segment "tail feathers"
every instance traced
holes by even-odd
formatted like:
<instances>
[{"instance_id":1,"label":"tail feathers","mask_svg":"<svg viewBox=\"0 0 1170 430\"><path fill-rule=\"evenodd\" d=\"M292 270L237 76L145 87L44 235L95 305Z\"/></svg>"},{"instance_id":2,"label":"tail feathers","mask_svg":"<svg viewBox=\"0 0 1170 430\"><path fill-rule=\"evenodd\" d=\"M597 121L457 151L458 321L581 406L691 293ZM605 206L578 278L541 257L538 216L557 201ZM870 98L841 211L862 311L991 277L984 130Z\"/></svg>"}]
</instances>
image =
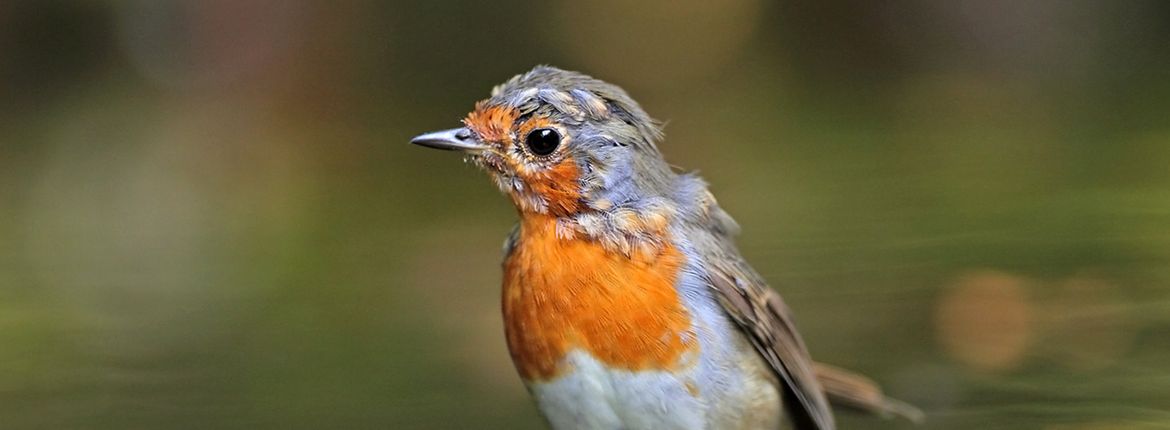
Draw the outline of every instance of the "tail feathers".
<instances>
[{"instance_id":1,"label":"tail feathers","mask_svg":"<svg viewBox=\"0 0 1170 430\"><path fill-rule=\"evenodd\" d=\"M829 400L833 404L855 409L885 417L898 416L917 424L922 422L925 417L924 413L912 405L898 400L886 397L876 383L868 378L839 368L821 363L814 363L814 372Z\"/></svg>"}]
</instances>

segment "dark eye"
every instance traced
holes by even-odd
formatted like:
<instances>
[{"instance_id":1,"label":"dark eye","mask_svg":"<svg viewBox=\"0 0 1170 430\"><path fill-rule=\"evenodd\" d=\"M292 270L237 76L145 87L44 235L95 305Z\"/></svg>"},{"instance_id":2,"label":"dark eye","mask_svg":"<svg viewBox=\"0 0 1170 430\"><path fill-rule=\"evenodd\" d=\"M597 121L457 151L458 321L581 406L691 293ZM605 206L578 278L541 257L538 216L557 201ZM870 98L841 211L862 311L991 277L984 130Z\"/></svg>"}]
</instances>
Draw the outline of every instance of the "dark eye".
<instances>
[{"instance_id":1,"label":"dark eye","mask_svg":"<svg viewBox=\"0 0 1170 430\"><path fill-rule=\"evenodd\" d=\"M526 140L526 144L532 153L539 155L548 155L555 151L559 145L561 140L560 134L555 130L547 128L534 130L527 135Z\"/></svg>"}]
</instances>

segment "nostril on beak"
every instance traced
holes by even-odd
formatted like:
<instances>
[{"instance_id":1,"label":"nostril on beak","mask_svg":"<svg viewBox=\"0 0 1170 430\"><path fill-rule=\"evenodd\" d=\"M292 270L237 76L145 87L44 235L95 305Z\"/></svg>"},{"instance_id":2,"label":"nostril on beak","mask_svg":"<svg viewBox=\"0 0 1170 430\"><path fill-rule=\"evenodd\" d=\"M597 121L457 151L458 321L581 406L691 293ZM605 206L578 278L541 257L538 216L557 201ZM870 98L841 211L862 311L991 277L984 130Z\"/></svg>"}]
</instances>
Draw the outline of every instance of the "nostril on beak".
<instances>
[{"instance_id":1,"label":"nostril on beak","mask_svg":"<svg viewBox=\"0 0 1170 430\"><path fill-rule=\"evenodd\" d=\"M455 134L456 138L462 141L466 141L472 137L471 131L466 128L460 128Z\"/></svg>"},{"instance_id":2,"label":"nostril on beak","mask_svg":"<svg viewBox=\"0 0 1170 430\"><path fill-rule=\"evenodd\" d=\"M447 130L423 134L412 139L411 143L418 145L437 149L450 150L469 152L485 150L487 147L476 140L473 133L465 127Z\"/></svg>"}]
</instances>

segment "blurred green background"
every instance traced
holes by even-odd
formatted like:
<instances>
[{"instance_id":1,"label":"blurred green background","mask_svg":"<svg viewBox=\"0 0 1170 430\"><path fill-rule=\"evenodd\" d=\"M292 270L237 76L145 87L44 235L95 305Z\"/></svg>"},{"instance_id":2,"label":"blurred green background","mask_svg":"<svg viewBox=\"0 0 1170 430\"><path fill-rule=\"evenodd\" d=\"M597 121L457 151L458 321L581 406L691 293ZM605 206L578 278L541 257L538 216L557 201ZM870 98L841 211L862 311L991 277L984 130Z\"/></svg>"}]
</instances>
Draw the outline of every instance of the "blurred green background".
<instances>
[{"instance_id":1,"label":"blurred green background","mask_svg":"<svg viewBox=\"0 0 1170 430\"><path fill-rule=\"evenodd\" d=\"M492 86L538 63L579 70L623 86L668 127L662 150L674 165L701 170L724 206L743 224L742 251L791 304L815 358L871 374L891 393L926 409L928 429L1081 429L1170 428L1170 7L1159 1L765 1L332 2L211 0L198 2L0 1L0 427L7 429L424 428L534 429L543 426L506 357L498 306L500 244L516 216L487 179L453 155L407 145L413 134L453 126ZM838 414L844 428L911 428L905 423Z\"/></svg>"}]
</instances>

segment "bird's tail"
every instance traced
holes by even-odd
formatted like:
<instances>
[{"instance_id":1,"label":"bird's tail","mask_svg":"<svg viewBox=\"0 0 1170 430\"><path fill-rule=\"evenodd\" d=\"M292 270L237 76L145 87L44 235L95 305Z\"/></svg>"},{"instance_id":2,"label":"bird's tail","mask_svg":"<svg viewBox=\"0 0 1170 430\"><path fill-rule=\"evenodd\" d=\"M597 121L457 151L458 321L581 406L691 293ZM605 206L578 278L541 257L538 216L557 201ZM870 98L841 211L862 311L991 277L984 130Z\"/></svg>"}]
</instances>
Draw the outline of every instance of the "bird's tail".
<instances>
[{"instance_id":1,"label":"bird's tail","mask_svg":"<svg viewBox=\"0 0 1170 430\"><path fill-rule=\"evenodd\" d=\"M925 417L922 411L910 404L894 399L885 396L878 385L868 378L843 369L821 363L814 363L814 371L817 379L822 386L829 401L834 404L886 417L899 416L915 423L921 423Z\"/></svg>"}]
</instances>

